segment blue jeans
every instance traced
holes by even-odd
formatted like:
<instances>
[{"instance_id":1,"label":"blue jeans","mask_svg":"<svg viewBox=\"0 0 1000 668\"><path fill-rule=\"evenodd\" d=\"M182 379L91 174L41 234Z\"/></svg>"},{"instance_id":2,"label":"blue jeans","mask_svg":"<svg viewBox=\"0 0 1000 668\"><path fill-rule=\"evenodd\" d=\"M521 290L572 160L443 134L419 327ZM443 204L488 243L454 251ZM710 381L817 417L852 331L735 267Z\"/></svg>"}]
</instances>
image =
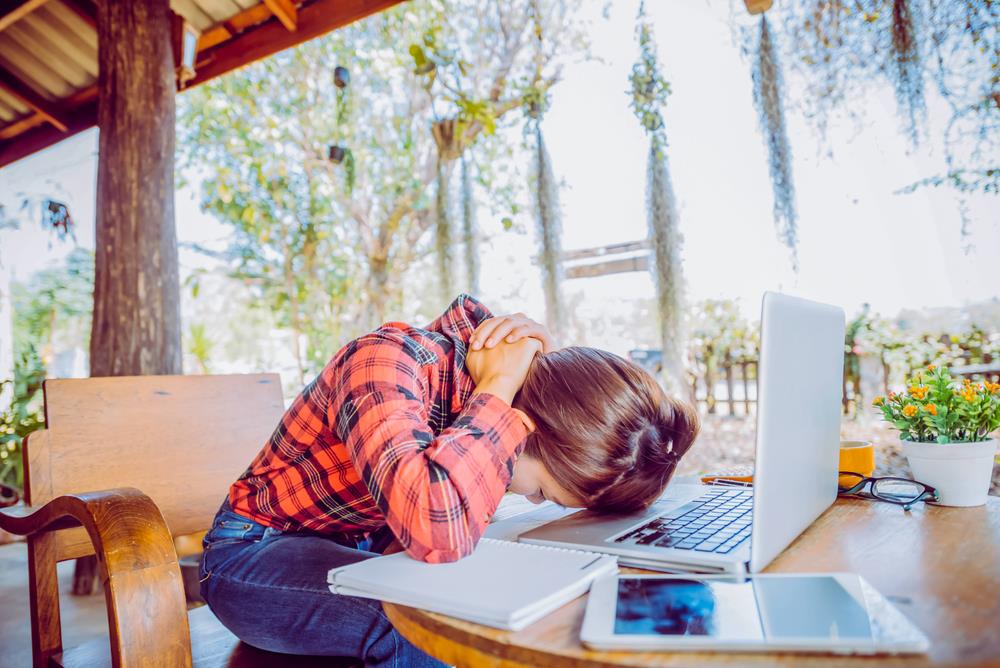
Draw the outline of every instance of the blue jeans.
<instances>
[{"instance_id":1,"label":"blue jeans","mask_svg":"<svg viewBox=\"0 0 1000 668\"><path fill-rule=\"evenodd\" d=\"M365 666L410 668L439 667L444 665L415 647L395 630L385 615L379 601L334 594L328 589L327 574L330 569L374 557L378 554L339 543L331 538L310 533L283 532L266 527L233 512L227 501L222 506L205 538L200 570L201 594L219 620L243 642L268 651L291 654L354 657L364 661Z\"/></svg>"}]
</instances>

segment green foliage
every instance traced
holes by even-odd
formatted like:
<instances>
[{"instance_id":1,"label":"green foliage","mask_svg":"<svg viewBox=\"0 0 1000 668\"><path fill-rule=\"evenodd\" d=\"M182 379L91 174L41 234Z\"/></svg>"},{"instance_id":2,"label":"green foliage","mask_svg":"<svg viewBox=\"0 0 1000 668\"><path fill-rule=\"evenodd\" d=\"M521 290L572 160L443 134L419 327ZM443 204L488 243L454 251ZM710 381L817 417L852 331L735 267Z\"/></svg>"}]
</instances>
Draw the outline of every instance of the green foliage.
<instances>
[{"instance_id":1,"label":"green foliage","mask_svg":"<svg viewBox=\"0 0 1000 668\"><path fill-rule=\"evenodd\" d=\"M947 368L930 365L909 379L906 393L891 393L886 397L876 397L873 403L881 412L884 419L899 429L903 440L945 443L981 441L989 438L990 433L1000 428L1000 383L973 384L967 379L960 383L952 377Z\"/></svg>"},{"instance_id":2,"label":"green foliage","mask_svg":"<svg viewBox=\"0 0 1000 668\"><path fill-rule=\"evenodd\" d=\"M732 300L705 300L694 305L688 314L688 321L686 326L688 333L688 347L692 368L702 374L707 370L715 370L721 368L727 360L734 362L752 361L756 362L759 356L759 328L756 323L750 323L741 315L737 303Z\"/></svg>"},{"instance_id":3,"label":"green foliage","mask_svg":"<svg viewBox=\"0 0 1000 668\"><path fill-rule=\"evenodd\" d=\"M39 352L43 360L52 353L52 347L57 333L63 332L70 341L79 342L84 349L88 346L93 299L94 256L92 251L76 248L68 255L63 266L40 270L25 283L15 283L11 285L14 316L14 345L15 355L25 355L36 346L40 346Z\"/></svg>"},{"instance_id":4,"label":"green foliage","mask_svg":"<svg viewBox=\"0 0 1000 668\"><path fill-rule=\"evenodd\" d=\"M633 66L629 77L631 97L630 106L646 132L654 136L656 141L666 144L662 131L664 125L662 110L671 91L670 86L660 71L656 43L651 24L645 12L645 3L641 2L637 19L636 34L640 49L640 58Z\"/></svg>"},{"instance_id":5,"label":"green foliage","mask_svg":"<svg viewBox=\"0 0 1000 668\"><path fill-rule=\"evenodd\" d=\"M986 364L1000 359L1000 332L988 332L975 323L961 332L922 331L911 328L905 329L894 321L879 317L870 317L858 331L849 350L857 356L874 356L882 359L889 377L886 384L898 386L915 370L934 364L952 368L968 365Z\"/></svg>"},{"instance_id":6,"label":"green foliage","mask_svg":"<svg viewBox=\"0 0 1000 668\"><path fill-rule=\"evenodd\" d=\"M202 179L202 207L234 230L223 256L233 271L291 334L303 374L319 369L344 340L374 326L401 303L406 271L431 250L436 149L432 126L443 118L456 121L458 155L473 143L482 144L484 159L477 170L490 209L511 212L515 193L499 166L510 162L511 147L499 133L490 135L505 113L521 106L520 83L531 76L535 64L525 57L526 1L489 4L430 1L400 5L200 86L178 98L178 164L185 179ZM561 58L560 41L578 34L570 8L577 0L548 0L544 5L555 36L549 44ZM353 75L348 89L337 89L332 80L335 66L345 65ZM349 150L340 166L328 161L326 148L334 143Z\"/></svg>"},{"instance_id":7,"label":"green foliage","mask_svg":"<svg viewBox=\"0 0 1000 668\"><path fill-rule=\"evenodd\" d=\"M25 437L44 426L42 384L47 374L46 363L52 355L57 338L65 338L68 343L86 347L89 339L93 300L94 256L92 251L78 248L70 252L64 265L36 272L26 283L12 282L11 299L13 310L13 347L14 361L13 378L0 379L0 393L6 407L0 414L0 483L21 489L23 485L22 443ZM51 225L60 239L72 236L74 228L67 206L48 199L43 199L43 224ZM30 208L30 200L26 200L25 209ZM0 225L10 223L0 219Z\"/></svg>"},{"instance_id":8,"label":"green foliage","mask_svg":"<svg viewBox=\"0 0 1000 668\"><path fill-rule=\"evenodd\" d=\"M11 401L10 406L0 413L0 483L23 489L23 465L21 456L23 439L32 432L44 426L41 387L46 375L46 369L41 359L33 347L28 346L15 356L14 378L0 381L0 394L9 394Z\"/></svg>"},{"instance_id":9,"label":"green foliage","mask_svg":"<svg viewBox=\"0 0 1000 668\"><path fill-rule=\"evenodd\" d=\"M210 362L215 343L209 334L204 323L191 323L188 327L187 335L185 338L185 345L186 351L194 357L199 366L199 372L203 374L207 374L211 373L210 366Z\"/></svg>"}]
</instances>

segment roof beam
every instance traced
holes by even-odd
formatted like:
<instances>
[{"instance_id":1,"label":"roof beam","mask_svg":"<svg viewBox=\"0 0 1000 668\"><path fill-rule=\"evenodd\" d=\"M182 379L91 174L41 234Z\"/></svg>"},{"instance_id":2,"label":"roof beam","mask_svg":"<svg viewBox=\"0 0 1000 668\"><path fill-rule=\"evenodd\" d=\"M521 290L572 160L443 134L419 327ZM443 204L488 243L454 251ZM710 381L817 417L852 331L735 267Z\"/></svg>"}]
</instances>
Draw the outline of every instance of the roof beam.
<instances>
[{"instance_id":1,"label":"roof beam","mask_svg":"<svg viewBox=\"0 0 1000 668\"><path fill-rule=\"evenodd\" d=\"M221 43L241 33L248 28L255 26L269 19L273 15L270 9L262 3L245 10L203 31L199 39L197 52L200 53Z\"/></svg>"},{"instance_id":2,"label":"roof beam","mask_svg":"<svg viewBox=\"0 0 1000 668\"><path fill-rule=\"evenodd\" d=\"M566 279L586 278L618 273L638 272L647 271L649 267L649 256L640 256L564 268Z\"/></svg>"},{"instance_id":3,"label":"roof beam","mask_svg":"<svg viewBox=\"0 0 1000 668\"><path fill-rule=\"evenodd\" d=\"M274 14L287 30L294 32L297 28L297 10L292 0L263 0L263 4Z\"/></svg>"},{"instance_id":4,"label":"roof beam","mask_svg":"<svg viewBox=\"0 0 1000 668\"><path fill-rule=\"evenodd\" d=\"M46 123L45 119L36 113L31 113L15 121L9 125L0 128L0 142L7 140L35 127Z\"/></svg>"},{"instance_id":5,"label":"roof beam","mask_svg":"<svg viewBox=\"0 0 1000 668\"><path fill-rule=\"evenodd\" d=\"M91 100L72 113L67 119L67 132L62 132L50 125L45 124L27 131L10 140L0 143L0 168L35 152L48 147L70 136L96 125L97 117L97 100Z\"/></svg>"},{"instance_id":6,"label":"roof beam","mask_svg":"<svg viewBox=\"0 0 1000 668\"><path fill-rule=\"evenodd\" d=\"M23 82L14 74L0 64L0 88L34 111L52 125L62 132L66 132L68 126L60 111Z\"/></svg>"},{"instance_id":7,"label":"roof beam","mask_svg":"<svg viewBox=\"0 0 1000 668\"><path fill-rule=\"evenodd\" d=\"M96 6L92 0L62 0L62 3L78 17L96 31Z\"/></svg>"},{"instance_id":8,"label":"roof beam","mask_svg":"<svg viewBox=\"0 0 1000 668\"><path fill-rule=\"evenodd\" d=\"M48 0L0 0L0 32L6 28L44 4Z\"/></svg>"},{"instance_id":9,"label":"roof beam","mask_svg":"<svg viewBox=\"0 0 1000 668\"><path fill-rule=\"evenodd\" d=\"M638 241L617 243L601 247L575 250L564 252L561 259L564 261L570 261L602 257L646 250L650 249L650 243L647 239Z\"/></svg>"},{"instance_id":10,"label":"roof beam","mask_svg":"<svg viewBox=\"0 0 1000 668\"><path fill-rule=\"evenodd\" d=\"M269 21L235 39L223 43L212 49L200 53L195 78L189 83L189 87L205 82L243 65L251 63L319 36L397 4L401 0L317 0L298 11L297 31L291 32L277 22Z\"/></svg>"}]
</instances>

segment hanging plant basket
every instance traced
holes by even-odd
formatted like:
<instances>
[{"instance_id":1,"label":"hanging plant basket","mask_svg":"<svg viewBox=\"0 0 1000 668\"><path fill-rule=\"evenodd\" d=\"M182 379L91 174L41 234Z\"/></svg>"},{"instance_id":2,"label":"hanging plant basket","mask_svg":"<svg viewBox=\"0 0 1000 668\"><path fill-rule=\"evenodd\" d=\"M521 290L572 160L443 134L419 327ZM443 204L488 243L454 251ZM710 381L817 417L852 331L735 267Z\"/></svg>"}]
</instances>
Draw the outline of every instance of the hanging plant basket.
<instances>
[{"instance_id":1,"label":"hanging plant basket","mask_svg":"<svg viewBox=\"0 0 1000 668\"><path fill-rule=\"evenodd\" d=\"M350 82L350 75L348 69L342 66L336 66L334 72L334 82L336 87L340 89L346 88Z\"/></svg>"},{"instance_id":2,"label":"hanging plant basket","mask_svg":"<svg viewBox=\"0 0 1000 668\"><path fill-rule=\"evenodd\" d=\"M341 164L346 156L347 150L346 148L338 145L330 145L328 151L328 157L329 161L335 164Z\"/></svg>"},{"instance_id":3,"label":"hanging plant basket","mask_svg":"<svg viewBox=\"0 0 1000 668\"><path fill-rule=\"evenodd\" d=\"M751 15L755 15L763 13L770 9L773 3L773 0L744 0L747 10Z\"/></svg>"}]
</instances>

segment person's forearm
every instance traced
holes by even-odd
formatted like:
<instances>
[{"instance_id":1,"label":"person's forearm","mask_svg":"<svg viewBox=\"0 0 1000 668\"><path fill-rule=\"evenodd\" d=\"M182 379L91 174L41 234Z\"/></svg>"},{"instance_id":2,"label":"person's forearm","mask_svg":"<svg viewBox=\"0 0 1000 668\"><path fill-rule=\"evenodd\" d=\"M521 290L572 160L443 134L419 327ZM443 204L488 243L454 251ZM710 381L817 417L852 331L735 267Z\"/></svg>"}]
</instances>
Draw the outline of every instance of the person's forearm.
<instances>
[{"instance_id":1,"label":"person's forearm","mask_svg":"<svg viewBox=\"0 0 1000 668\"><path fill-rule=\"evenodd\" d=\"M488 393L498 397L509 405L512 404L515 395L519 388L518 382L514 379L504 376L495 376L493 377L484 379L476 385L475 393Z\"/></svg>"}]
</instances>

